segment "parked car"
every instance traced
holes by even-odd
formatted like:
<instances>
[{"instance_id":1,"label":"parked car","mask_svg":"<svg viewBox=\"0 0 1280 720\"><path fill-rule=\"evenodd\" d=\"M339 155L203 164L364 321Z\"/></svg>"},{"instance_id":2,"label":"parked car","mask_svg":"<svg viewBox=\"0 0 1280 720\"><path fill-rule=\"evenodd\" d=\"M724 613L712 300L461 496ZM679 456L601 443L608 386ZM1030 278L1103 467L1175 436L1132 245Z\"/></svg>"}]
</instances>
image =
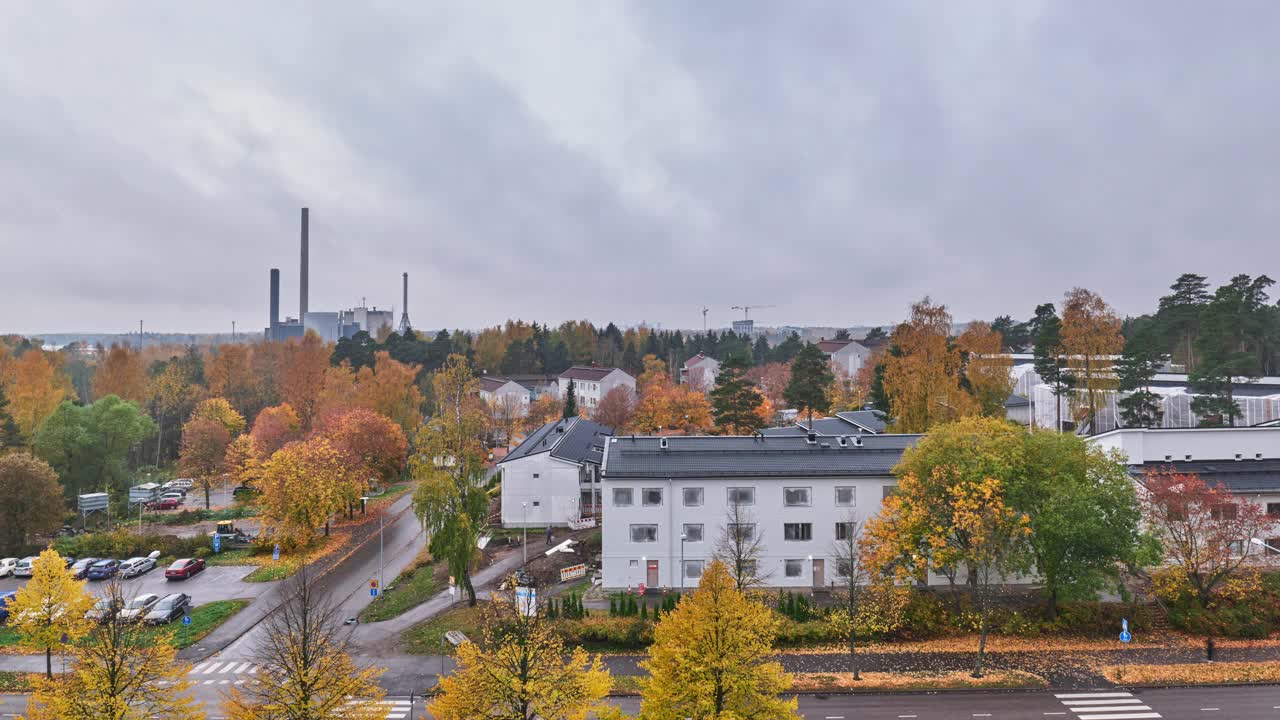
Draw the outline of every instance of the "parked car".
<instances>
[{"instance_id":1,"label":"parked car","mask_svg":"<svg viewBox=\"0 0 1280 720\"><path fill-rule=\"evenodd\" d=\"M74 563L71 568L72 575L75 580L84 579L87 575L89 568L102 559L94 558L83 558Z\"/></svg>"},{"instance_id":2,"label":"parked car","mask_svg":"<svg viewBox=\"0 0 1280 720\"><path fill-rule=\"evenodd\" d=\"M156 559L159 555L159 551L154 551L148 557L137 557L131 558L121 563L120 568L121 576L126 579L136 577L148 572L156 567Z\"/></svg>"},{"instance_id":3,"label":"parked car","mask_svg":"<svg viewBox=\"0 0 1280 720\"><path fill-rule=\"evenodd\" d=\"M182 499L163 496L160 499L147 503L145 507L149 510L154 511L172 510L180 507L183 503Z\"/></svg>"},{"instance_id":4,"label":"parked car","mask_svg":"<svg viewBox=\"0 0 1280 720\"><path fill-rule=\"evenodd\" d=\"M99 561L91 566L86 574L89 580L101 580L110 578L114 576L119 572L120 566L120 561L113 559L105 559Z\"/></svg>"},{"instance_id":5,"label":"parked car","mask_svg":"<svg viewBox=\"0 0 1280 720\"><path fill-rule=\"evenodd\" d=\"M20 560L12 573L14 577L21 577L30 578L33 574L33 563L37 558L33 556L29 556Z\"/></svg>"},{"instance_id":6,"label":"parked car","mask_svg":"<svg viewBox=\"0 0 1280 720\"><path fill-rule=\"evenodd\" d=\"M189 611L192 599L187 595L180 592L163 597L144 617L147 624L167 624Z\"/></svg>"},{"instance_id":7,"label":"parked car","mask_svg":"<svg viewBox=\"0 0 1280 720\"><path fill-rule=\"evenodd\" d=\"M151 593L147 593L136 597L125 606L120 612L118 617L123 622L138 621L145 617L161 599L161 596Z\"/></svg>"},{"instance_id":8,"label":"parked car","mask_svg":"<svg viewBox=\"0 0 1280 720\"><path fill-rule=\"evenodd\" d=\"M20 559L11 557L0 559L0 577L7 577L12 575Z\"/></svg>"},{"instance_id":9,"label":"parked car","mask_svg":"<svg viewBox=\"0 0 1280 720\"><path fill-rule=\"evenodd\" d=\"M244 495L252 494L255 490L251 487L243 485L241 485L234 488L232 492L233 497L237 497Z\"/></svg>"},{"instance_id":10,"label":"parked car","mask_svg":"<svg viewBox=\"0 0 1280 720\"><path fill-rule=\"evenodd\" d=\"M8 605L13 602L16 597L16 591L8 591L10 592L0 593L0 623L4 623L8 619L9 615Z\"/></svg>"},{"instance_id":11,"label":"parked car","mask_svg":"<svg viewBox=\"0 0 1280 720\"><path fill-rule=\"evenodd\" d=\"M93 606L86 613L84 618L104 624L114 619L120 608L117 602L112 597L105 597L97 600Z\"/></svg>"},{"instance_id":12,"label":"parked car","mask_svg":"<svg viewBox=\"0 0 1280 720\"><path fill-rule=\"evenodd\" d=\"M68 569L72 567L76 563L76 558L69 556L63 556L64 562L64 567Z\"/></svg>"},{"instance_id":13,"label":"parked car","mask_svg":"<svg viewBox=\"0 0 1280 720\"><path fill-rule=\"evenodd\" d=\"M205 569L205 560L198 558L186 558L177 560L168 567L165 572L166 580L187 579L198 573Z\"/></svg>"},{"instance_id":14,"label":"parked car","mask_svg":"<svg viewBox=\"0 0 1280 720\"><path fill-rule=\"evenodd\" d=\"M194 479L181 478L179 479L175 479L165 483L163 487L167 490L175 490L173 489L188 490L194 486Z\"/></svg>"}]
</instances>

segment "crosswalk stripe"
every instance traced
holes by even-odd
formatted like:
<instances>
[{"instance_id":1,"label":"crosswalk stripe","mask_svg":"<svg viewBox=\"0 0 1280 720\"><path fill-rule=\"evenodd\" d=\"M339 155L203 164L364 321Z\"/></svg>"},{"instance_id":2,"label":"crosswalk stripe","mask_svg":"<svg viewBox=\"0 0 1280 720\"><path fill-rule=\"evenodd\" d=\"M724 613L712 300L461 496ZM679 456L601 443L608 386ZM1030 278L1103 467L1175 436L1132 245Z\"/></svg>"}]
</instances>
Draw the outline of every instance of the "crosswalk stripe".
<instances>
[{"instance_id":1,"label":"crosswalk stripe","mask_svg":"<svg viewBox=\"0 0 1280 720\"><path fill-rule=\"evenodd\" d=\"M1124 697L1132 697L1132 694L1127 692L1100 692L1096 693L1084 693L1062 694L1056 694L1055 697L1062 700L1077 699L1105 698Z\"/></svg>"},{"instance_id":2,"label":"crosswalk stripe","mask_svg":"<svg viewBox=\"0 0 1280 720\"><path fill-rule=\"evenodd\" d=\"M202 672L203 670L209 663L205 662L195 666L190 670L188 674L197 674Z\"/></svg>"},{"instance_id":3,"label":"crosswalk stripe","mask_svg":"<svg viewBox=\"0 0 1280 720\"><path fill-rule=\"evenodd\" d=\"M1138 698L1128 697L1116 697L1118 698L1090 700L1065 700L1062 702L1070 707L1085 706L1108 705L1129 703L1138 704L1144 702Z\"/></svg>"},{"instance_id":4,"label":"crosswalk stripe","mask_svg":"<svg viewBox=\"0 0 1280 720\"><path fill-rule=\"evenodd\" d=\"M209 664L201 670L201 674L211 674L215 672L222 664L221 662L214 662Z\"/></svg>"},{"instance_id":5,"label":"crosswalk stripe","mask_svg":"<svg viewBox=\"0 0 1280 720\"><path fill-rule=\"evenodd\" d=\"M1131 713L1111 714L1081 715L1077 716L1079 720L1144 720L1157 719L1162 717L1160 713L1154 712L1146 713Z\"/></svg>"},{"instance_id":6,"label":"crosswalk stripe","mask_svg":"<svg viewBox=\"0 0 1280 720\"><path fill-rule=\"evenodd\" d=\"M234 672L236 674L241 674L245 672L253 663L245 662L240 664Z\"/></svg>"},{"instance_id":7,"label":"crosswalk stripe","mask_svg":"<svg viewBox=\"0 0 1280 720\"><path fill-rule=\"evenodd\" d=\"M1083 708L1075 712L1081 713L1113 713L1117 712L1122 713L1126 712L1151 711L1152 709L1145 705L1116 705L1112 706Z\"/></svg>"}]
</instances>

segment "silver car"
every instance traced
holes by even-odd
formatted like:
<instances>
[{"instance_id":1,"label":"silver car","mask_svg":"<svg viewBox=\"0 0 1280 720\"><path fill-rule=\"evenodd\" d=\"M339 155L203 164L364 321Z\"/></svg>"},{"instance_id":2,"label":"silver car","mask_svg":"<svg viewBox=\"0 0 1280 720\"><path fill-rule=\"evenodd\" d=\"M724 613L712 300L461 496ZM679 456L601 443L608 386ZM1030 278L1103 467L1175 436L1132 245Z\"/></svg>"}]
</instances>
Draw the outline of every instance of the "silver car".
<instances>
[{"instance_id":1,"label":"silver car","mask_svg":"<svg viewBox=\"0 0 1280 720\"><path fill-rule=\"evenodd\" d=\"M120 612L118 616L119 620L127 622L135 621L139 621L146 616L162 597L156 594L149 593L138 596L128 603Z\"/></svg>"},{"instance_id":2,"label":"silver car","mask_svg":"<svg viewBox=\"0 0 1280 720\"><path fill-rule=\"evenodd\" d=\"M12 574L15 577L24 577L29 578L33 576L33 563L37 558L34 556L29 556L19 561L16 566Z\"/></svg>"},{"instance_id":3,"label":"silver car","mask_svg":"<svg viewBox=\"0 0 1280 720\"><path fill-rule=\"evenodd\" d=\"M153 551L148 557L137 557L131 558L121 563L119 570L122 577L126 579L137 577L157 567L155 559L159 556L159 551Z\"/></svg>"},{"instance_id":4,"label":"silver car","mask_svg":"<svg viewBox=\"0 0 1280 720\"><path fill-rule=\"evenodd\" d=\"M104 597L97 600L90 610L86 612L85 618L94 621L105 624L111 621L117 614L119 608L112 598L108 597Z\"/></svg>"}]
</instances>

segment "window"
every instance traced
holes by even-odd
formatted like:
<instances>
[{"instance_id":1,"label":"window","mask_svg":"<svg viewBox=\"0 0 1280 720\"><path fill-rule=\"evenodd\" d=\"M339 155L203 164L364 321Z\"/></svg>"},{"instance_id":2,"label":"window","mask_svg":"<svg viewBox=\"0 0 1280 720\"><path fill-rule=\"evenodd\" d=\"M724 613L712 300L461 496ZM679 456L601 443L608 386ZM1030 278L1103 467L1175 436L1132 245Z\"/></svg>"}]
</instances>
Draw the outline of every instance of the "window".
<instances>
[{"instance_id":1,"label":"window","mask_svg":"<svg viewBox=\"0 0 1280 720\"><path fill-rule=\"evenodd\" d=\"M540 501L536 500L532 501L532 507L536 507L534 508L540 507Z\"/></svg>"},{"instance_id":2,"label":"window","mask_svg":"<svg viewBox=\"0 0 1280 720\"><path fill-rule=\"evenodd\" d=\"M1266 506L1267 517L1280 519L1280 503L1268 503Z\"/></svg>"},{"instance_id":3,"label":"window","mask_svg":"<svg viewBox=\"0 0 1280 720\"><path fill-rule=\"evenodd\" d=\"M803 573L803 567L804 561L801 559L784 559L785 576L790 578L797 577L801 577Z\"/></svg>"},{"instance_id":4,"label":"window","mask_svg":"<svg viewBox=\"0 0 1280 720\"><path fill-rule=\"evenodd\" d=\"M700 560L686 560L684 563L684 577L688 579L697 579L701 577L704 569L704 561Z\"/></svg>"},{"instance_id":5,"label":"window","mask_svg":"<svg viewBox=\"0 0 1280 720\"><path fill-rule=\"evenodd\" d=\"M631 541L634 543L652 543L657 541L657 536L658 526L650 524L631 524L630 529Z\"/></svg>"},{"instance_id":6,"label":"window","mask_svg":"<svg viewBox=\"0 0 1280 720\"><path fill-rule=\"evenodd\" d=\"M898 493L898 485L890 485L888 486L882 486L882 499L886 499L895 495Z\"/></svg>"},{"instance_id":7,"label":"window","mask_svg":"<svg viewBox=\"0 0 1280 720\"><path fill-rule=\"evenodd\" d=\"M807 541L812 540L812 523L784 523L784 540L791 541Z\"/></svg>"},{"instance_id":8,"label":"window","mask_svg":"<svg viewBox=\"0 0 1280 720\"><path fill-rule=\"evenodd\" d=\"M1237 517L1237 505L1230 503L1225 503L1211 508L1210 513L1212 519L1217 520L1224 520L1222 519L1232 520Z\"/></svg>"},{"instance_id":9,"label":"window","mask_svg":"<svg viewBox=\"0 0 1280 720\"><path fill-rule=\"evenodd\" d=\"M635 559L631 559L629 562L629 566L632 568L638 568L639 566L639 561Z\"/></svg>"},{"instance_id":10,"label":"window","mask_svg":"<svg viewBox=\"0 0 1280 720\"><path fill-rule=\"evenodd\" d=\"M1246 548L1245 545L1245 541L1241 540L1237 540L1230 543L1229 548L1230 556L1236 558L1244 556Z\"/></svg>"},{"instance_id":11,"label":"window","mask_svg":"<svg viewBox=\"0 0 1280 720\"><path fill-rule=\"evenodd\" d=\"M629 488L613 488L613 505L617 507L633 506L633 489Z\"/></svg>"},{"instance_id":12,"label":"window","mask_svg":"<svg viewBox=\"0 0 1280 720\"><path fill-rule=\"evenodd\" d=\"M727 492L728 503L731 505L755 505L755 487L728 487Z\"/></svg>"},{"instance_id":13,"label":"window","mask_svg":"<svg viewBox=\"0 0 1280 720\"><path fill-rule=\"evenodd\" d=\"M684 524L682 531L685 537L685 541L690 543L703 541L704 533L704 524Z\"/></svg>"},{"instance_id":14,"label":"window","mask_svg":"<svg viewBox=\"0 0 1280 720\"><path fill-rule=\"evenodd\" d=\"M540 474L538 473L533 473L532 476L535 480L536 479L540 478Z\"/></svg>"},{"instance_id":15,"label":"window","mask_svg":"<svg viewBox=\"0 0 1280 720\"><path fill-rule=\"evenodd\" d=\"M1264 555L1275 555L1280 554L1280 537L1267 539L1264 549Z\"/></svg>"},{"instance_id":16,"label":"window","mask_svg":"<svg viewBox=\"0 0 1280 720\"><path fill-rule=\"evenodd\" d=\"M642 490L642 505L647 507L662 506L662 488L646 488Z\"/></svg>"},{"instance_id":17,"label":"window","mask_svg":"<svg viewBox=\"0 0 1280 720\"><path fill-rule=\"evenodd\" d=\"M846 507L855 505L856 497L855 488L851 486L839 486L835 488L835 502L836 506L842 506Z\"/></svg>"},{"instance_id":18,"label":"window","mask_svg":"<svg viewBox=\"0 0 1280 720\"><path fill-rule=\"evenodd\" d=\"M784 504L791 507L798 506L811 506L811 488L807 487L793 487L791 488L784 488Z\"/></svg>"},{"instance_id":19,"label":"window","mask_svg":"<svg viewBox=\"0 0 1280 720\"><path fill-rule=\"evenodd\" d=\"M835 526L835 535L836 539L841 541L848 540L855 535L856 529L856 523L852 522L837 522Z\"/></svg>"},{"instance_id":20,"label":"window","mask_svg":"<svg viewBox=\"0 0 1280 720\"><path fill-rule=\"evenodd\" d=\"M695 507L703 505L704 497L704 490L700 487L692 487L690 488L684 488L682 492L683 498L683 505L687 507Z\"/></svg>"},{"instance_id":21,"label":"window","mask_svg":"<svg viewBox=\"0 0 1280 720\"><path fill-rule=\"evenodd\" d=\"M755 523L731 523L727 525L727 529L733 537L740 541L748 541L753 539L755 535Z\"/></svg>"}]
</instances>

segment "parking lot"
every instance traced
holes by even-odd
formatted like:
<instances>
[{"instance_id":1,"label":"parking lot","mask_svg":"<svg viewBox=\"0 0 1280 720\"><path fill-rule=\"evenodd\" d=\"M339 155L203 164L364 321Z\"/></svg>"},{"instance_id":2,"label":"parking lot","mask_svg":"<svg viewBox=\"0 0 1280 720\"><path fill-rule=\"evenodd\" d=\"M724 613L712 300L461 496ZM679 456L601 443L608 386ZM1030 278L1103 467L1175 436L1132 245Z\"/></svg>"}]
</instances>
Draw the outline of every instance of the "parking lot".
<instances>
[{"instance_id":1,"label":"parking lot","mask_svg":"<svg viewBox=\"0 0 1280 720\"><path fill-rule=\"evenodd\" d=\"M265 590L262 583L245 583L240 579L254 570L252 566L218 566L210 567L188 580L167 581L164 576L165 565L157 567L142 576L124 581L124 594L128 599L144 593L154 593L162 596L171 593L182 592L192 596L193 607L214 601L237 599L251 599ZM0 592L15 590L24 585L27 579L7 577L0 579ZM99 595L108 582L89 580L85 586L92 594Z\"/></svg>"}]
</instances>

